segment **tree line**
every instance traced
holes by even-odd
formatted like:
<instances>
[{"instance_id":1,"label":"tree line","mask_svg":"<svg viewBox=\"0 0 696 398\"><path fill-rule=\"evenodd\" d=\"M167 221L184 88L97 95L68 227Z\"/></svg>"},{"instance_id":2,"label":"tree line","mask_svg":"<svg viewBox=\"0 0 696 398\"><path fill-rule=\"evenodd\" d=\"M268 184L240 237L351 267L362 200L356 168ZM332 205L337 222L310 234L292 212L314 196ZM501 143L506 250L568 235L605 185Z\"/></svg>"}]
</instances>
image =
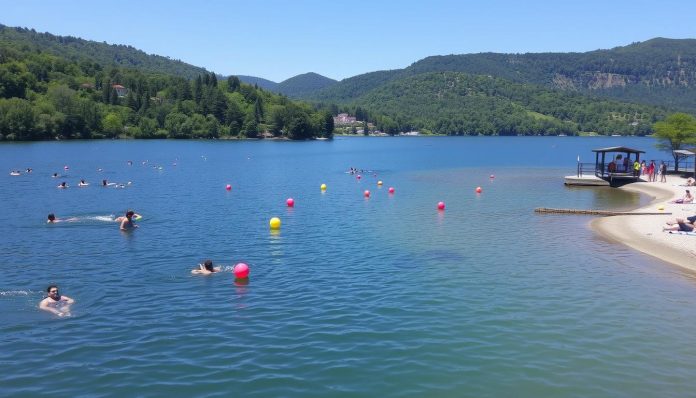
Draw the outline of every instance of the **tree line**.
<instances>
[{"instance_id":1,"label":"tree line","mask_svg":"<svg viewBox=\"0 0 696 398\"><path fill-rule=\"evenodd\" d=\"M0 140L86 139L91 138L255 138L263 136L293 139L305 139L317 137L331 137L333 133L333 116L327 108L292 101L285 97L242 83L234 75L222 81L213 73L203 73L192 79L111 65L107 66L81 58L76 60L68 59L30 47L10 42L0 42Z\"/></svg>"}]
</instances>

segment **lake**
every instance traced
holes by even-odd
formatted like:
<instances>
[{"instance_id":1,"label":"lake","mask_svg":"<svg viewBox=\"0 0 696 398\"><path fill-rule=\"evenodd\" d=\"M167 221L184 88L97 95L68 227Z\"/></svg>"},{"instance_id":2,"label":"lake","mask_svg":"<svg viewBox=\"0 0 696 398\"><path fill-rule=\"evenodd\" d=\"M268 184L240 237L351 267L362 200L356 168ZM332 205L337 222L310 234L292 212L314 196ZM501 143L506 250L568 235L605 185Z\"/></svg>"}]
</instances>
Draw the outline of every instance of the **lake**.
<instances>
[{"instance_id":1,"label":"lake","mask_svg":"<svg viewBox=\"0 0 696 398\"><path fill-rule=\"evenodd\" d=\"M610 188L567 188L562 177L574 173L577 156L584 162L593 161L592 148L621 145L647 150L646 159L668 159L670 155L656 152L651 138L591 137L438 137L361 138L338 137L328 142L198 141L119 141L4 143L0 145L2 222L0 300L0 395L268 397L450 397L553 396L576 397L695 396L696 279L693 274L598 237L588 228L589 216L533 214L534 207L629 209L647 203L649 198ZM37 309L49 283L57 283L62 293L77 300L70 317L59 318ZM129 209L144 215L136 231L123 233L111 219ZM192 276L189 271L209 257L225 271L211 276ZM240 261L250 265L249 283L235 282L231 267ZM76 221L45 224L47 213ZM279 233L268 230L271 216L283 220ZM9 171L30 168L34 172L10 177ZM346 172L351 166L362 170L360 179ZM102 179L125 186L101 187ZM288 197L295 198L295 208L285 206ZM445 211L435 209L439 200L446 203ZM77 188L80 178L92 185ZM56 189L65 180L70 188Z\"/></svg>"}]
</instances>

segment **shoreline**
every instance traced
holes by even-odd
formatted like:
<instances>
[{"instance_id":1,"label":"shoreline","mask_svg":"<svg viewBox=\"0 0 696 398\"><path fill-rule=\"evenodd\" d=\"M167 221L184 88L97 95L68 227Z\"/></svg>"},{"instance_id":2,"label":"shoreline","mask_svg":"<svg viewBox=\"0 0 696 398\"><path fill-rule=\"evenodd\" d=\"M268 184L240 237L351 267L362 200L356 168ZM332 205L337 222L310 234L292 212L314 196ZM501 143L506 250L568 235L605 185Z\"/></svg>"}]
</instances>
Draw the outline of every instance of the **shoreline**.
<instances>
[{"instance_id":1,"label":"shoreline","mask_svg":"<svg viewBox=\"0 0 696 398\"><path fill-rule=\"evenodd\" d=\"M664 212L673 214L664 216L646 215L615 216L596 218L590 222L590 228L600 236L614 242L623 244L643 253L677 266L692 271L696 271L696 236L673 234L661 231L666 221L676 218L684 218L696 214L696 204L681 204L669 203L675 198L683 196L685 189L693 191L695 187L687 187L678 185L685 183L686 179L676 176L667 175L667 183L653 182L641 182L629 184L618 189L645 194L652 198L651 203L636 210L641 211L653 211L660 206L664 206Z\"/></svg>"}]
</instances>

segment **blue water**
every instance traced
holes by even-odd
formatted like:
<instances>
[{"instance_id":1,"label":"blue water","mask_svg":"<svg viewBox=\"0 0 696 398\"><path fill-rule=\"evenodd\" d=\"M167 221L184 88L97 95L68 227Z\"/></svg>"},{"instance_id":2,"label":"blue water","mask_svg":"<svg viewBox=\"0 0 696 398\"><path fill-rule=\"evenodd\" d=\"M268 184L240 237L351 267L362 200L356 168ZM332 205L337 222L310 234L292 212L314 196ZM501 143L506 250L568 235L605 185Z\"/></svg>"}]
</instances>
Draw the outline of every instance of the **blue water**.
<instances>
[{"instance_id":1,"label":"blue water","mask_svg":"<svg viewBox=\"0 0 696 398\"><path fill-rule=\"evenodd\" d=\"M696 396L693 371L696 366L696 277L677 268L598 237L588 227L590 217L533 214L534 207L635 208L650 199L611 188L564 188L562 176L574 173L577 156L592 162L591 148L621 145L647 150L646 158L666 159L648 138L513 137L339 138L330 142L107 141L0 144L1 264L0 291L0 396L107 396L382 397L425 396L448 397L554 396L575 397ZM76 299L70 318L57 318L36 309L48 283L58 283L62 293ZM144 216L137 230L124 234L110 218L132 209ZM208 257L227 271L207 277L190 275L189 270ZM249 284L235 283L229 267L242 260L251 266ZM48 212L77 221L46 225ZM281 231L271 234L267 222L274 216L282 219ZM101 179L125 184L125 188L101 188ZM29 167L35 171L14 178L8 171ZM360 180L344 172L352 167L365 169ZM438 200L447 203L445 212L435 210ZM284 205L287 197L295 198L295 209ZM63 180L71 187L65 190L55 188ZM92 185L78 189L81 177Z\"/></svg>"}]
</instances>

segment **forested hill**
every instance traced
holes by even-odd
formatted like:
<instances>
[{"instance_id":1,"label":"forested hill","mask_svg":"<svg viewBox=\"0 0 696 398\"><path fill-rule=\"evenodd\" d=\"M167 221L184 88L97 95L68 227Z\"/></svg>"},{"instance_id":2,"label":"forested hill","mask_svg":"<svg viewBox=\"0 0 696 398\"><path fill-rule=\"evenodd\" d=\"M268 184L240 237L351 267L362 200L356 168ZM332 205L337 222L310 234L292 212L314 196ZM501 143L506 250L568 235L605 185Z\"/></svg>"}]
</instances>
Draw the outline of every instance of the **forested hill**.
<instances>
[{"instance_id":1,"label":"forested hill","mask_svg":"<svg viewBox=\"0 0 696 398\"><path fill-rule=\"evenodd\" d=\"M283 81L276 86L276 91L292 98L301 98L310 93L318 91L325 87L329 87L337 82L334 80L315 73L311 72L310 73L302 74Z\"/></svg>"},{"instance_id":2,"label":"forested hill","mask_svg":"<svg viewBox=\"0 0 696 398\"><path fill-rule=\"evenodd\" d=\"M89 138L212 138L273 136L294 139L329 137L333 134L333 117L329 111L292 101L285 97L242 83L236 76L220 81L215 74L204 72L189 80L178 74L155 73L146 68L128 68L116 65L112 62L100 63L98 58L83 56L76 50L74 56L66 57L27 43L24 36L14 42L4 35L0 43L0 140L25 140Z\"/></svg>"},{"instance_id":3,"label":"forested hill","mask_svg":"<svg viewBox=\"0 0 696 398\"><path fill-rule=\"evenodd\" d=\"M279 92L277 90L278 83L265 79L259 77L242 75L236 75L240 80L241 82L256 86L256 87L275 92Z\"/></svg>"},{"instance_id":4,"label":"forested hill","mask_svg":"<svg viewBox=\"0 0 696 398\"><path fill-rule=\"evenodd\" d=\"M104 43L86 40L69 36L58 36L48 33L40 33L32 29L10 27L0 24L0 43L5 43L47 53L79 63L83 61L94 62L104 66L119 66L129 68L136 68L143 72L163 73L192 79L199 75L207 73L206 69L188 64L181 61L162 56L149 54L130 46Z\"/></svg>"},{"instance_id":5,"label":"forested hill","mask_svg":"<svg viewBox=\"0 0 696 398\"><path fill-rule=\"evenodd\" d=\"M373 72L346 79L332 86L305 96L304 98L328 101L350 101L386 82L424 73L449 71L492 76L509 80L513 82L541 85L553 89L577 92L639 103L656 105L696 113L696 39L669 39L657 38L607 50L599 50L582 53L537 53L515 54L487 53L427 57L402 70Z\"/></svg>"},{"instance_id":6,"label":"forested hill","mask_svg":"<svg viewBox=\"0 0 696 398\"><path fill-rule=\"evenodd\" d=\"M286 95L292 98L302 98L310 95L326 87L334 85L337 81L312 72L298 75L278 83L265 79L253 76L236 75L241 81L267 90Z\"/></svg>"},{"instance_id":7,"label":"forested hill","mask_svg":"<svg viewBox=\"0 0 696 398\"><path fill-rule=\"evenodd\" d=\"M665 110L654 106L630 104L608 99L595 99L576 93L559 92L536 85L513 83L509 80L480 75L475 75L458 72L430 72L392 80L365 94L353 103L361 114L366 114L379 130L389 133L414 129L426 132L454 135L515 135L562 134L573 135L583 132L596 132L602 134L622 134L643 135L651 133L651 124L665 116Z\"/></svg>"}]
</instances>

